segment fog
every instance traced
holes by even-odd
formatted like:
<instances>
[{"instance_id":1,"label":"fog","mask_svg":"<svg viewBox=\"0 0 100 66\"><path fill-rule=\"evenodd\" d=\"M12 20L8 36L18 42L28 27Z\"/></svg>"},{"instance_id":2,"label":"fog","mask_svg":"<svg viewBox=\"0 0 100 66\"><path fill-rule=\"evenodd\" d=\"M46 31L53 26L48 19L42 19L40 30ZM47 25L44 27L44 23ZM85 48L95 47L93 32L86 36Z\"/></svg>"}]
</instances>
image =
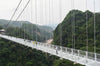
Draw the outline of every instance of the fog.
<instances>
[{"instance_id":1,"label":"fog","mask_svg":"<svg viewBox=\"0 0 100 66\"><path fill-rule=\"evenodd\" d=\"M35 5L36 4L35 0L31 0L28 6L23 13L19 19L20 20L29 21L33 23L36 23L41 25L45 25L49 24L51 25L58 24L62 21L69 11L73 9L77 9L83 11L89 10L93 12L94 12L94 0L87 0L87 8L86 5L86 0L61 0L62 6L61 4L61 8L62 7L60 10L59 4L59 2L60 0L49 0L51 1L47 0L37 0L37 23L36 20L36 16L35 12L36 14L35 10L36 12L35 8L36 10ZM20 0L0 0L0 19L5 19L9 20L11 17ZM21 11L25 5L28 0L23 0L18 11L17 12L14 18L12 19L14 20L16 19L18 15ZM100 7L98 6L100 6L99 2L100 4L100 0L95 0L95 10L96 12L100 12ZM60 17L60 12L61 10L61 15Z\"/></svg>"}]
</instances>

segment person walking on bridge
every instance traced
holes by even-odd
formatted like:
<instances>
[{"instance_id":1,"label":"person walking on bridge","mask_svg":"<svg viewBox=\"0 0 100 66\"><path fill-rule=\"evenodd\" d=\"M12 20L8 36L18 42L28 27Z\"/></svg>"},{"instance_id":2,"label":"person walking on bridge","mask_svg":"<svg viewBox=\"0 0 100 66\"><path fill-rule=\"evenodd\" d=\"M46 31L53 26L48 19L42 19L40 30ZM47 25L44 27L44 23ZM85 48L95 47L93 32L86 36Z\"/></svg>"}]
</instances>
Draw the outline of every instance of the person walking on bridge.
<instances>
[{"instance_id":1,"label":"person walking on bridge","mask_svg":"<svg viewBox=\"0 0 100 66\"><path fill-rule=\"evenodd\" d=\"M58 47L56 45L56 54L58 54Z\"/></svg>"}]
</instances>

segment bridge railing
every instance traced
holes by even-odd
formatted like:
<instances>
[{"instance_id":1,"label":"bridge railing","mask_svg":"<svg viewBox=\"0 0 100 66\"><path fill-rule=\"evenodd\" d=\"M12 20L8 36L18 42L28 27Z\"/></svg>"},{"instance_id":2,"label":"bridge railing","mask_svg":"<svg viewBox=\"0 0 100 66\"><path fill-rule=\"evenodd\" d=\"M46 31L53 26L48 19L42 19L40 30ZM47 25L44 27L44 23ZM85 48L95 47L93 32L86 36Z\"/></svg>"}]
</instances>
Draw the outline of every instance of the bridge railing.
<instances>
[{"instance_id":1,"label":"bridge railing","mask_svg":"<svg viewBox=\"0 0 100 66\"><path fill-rule=\"evenodd\" d=\"M95 60L95 53L91 52L84 51L70 48L60 46L51 44L44 43L40 43L41 45L46 47L51 48L56 50L56 46L59 53L60 50L61 51L65 53L71 54L81 57L87 58L93 60ZM96 52L96 56L97 60L95 61L100 61L100 54L97 54Z\"/></svg>"},{"instance_id":2,"label":"bridge railing","mask_svg":"<svg viewBox=\"0 0 100 66\"><path fill-rule=\"evenodd\" d=\"M100 54L97 54L97 61L99 61L100 63Z\"/></svg>"},{"instance_id":3,"label":"bridge railing","mask_svg":"<svg viewBox=\"0 0 100 66\"><path fill-rule=\"evenodd\" d=\"M91 52L88 52L88 58L94 60L95 60L95 54Z\"/></svg>"},{"instance_id":4,"label":"bridge railing","mask_svg":"<svg viewBox=\"0 0 100 66\"><path fill-rule=\"evenodd\" d=\"M67 54L68 52L68 54L72 54L77 56L87 58L93 60L97 59L95 60L100 62L100 54L91 52L84 51L70 48L60 46L56 45L50 44L45 43L37 42L37 45L39 45L52 49L56 50L57 47L58 52L61 51ZM4 37L9 37L9 39L14 38L16 37L14 37L3 35L1 36ZM20 38L15 38L18 39L22 39ZM27 41L27 40L26 39L26 41ZM31 42L32 42L32 41L31 40Z\"/></svg>"}]
</instances>

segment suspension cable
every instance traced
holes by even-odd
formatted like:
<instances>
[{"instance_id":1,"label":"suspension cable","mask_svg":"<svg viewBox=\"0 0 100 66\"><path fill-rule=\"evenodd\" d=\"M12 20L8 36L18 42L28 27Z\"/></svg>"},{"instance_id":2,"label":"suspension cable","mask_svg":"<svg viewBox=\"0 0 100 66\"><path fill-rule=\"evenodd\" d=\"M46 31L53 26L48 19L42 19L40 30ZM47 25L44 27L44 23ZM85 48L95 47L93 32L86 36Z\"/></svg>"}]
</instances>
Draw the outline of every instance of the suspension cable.
<instances>
[{"instance_id":1,"label":"suspension cable","mask_svg":"<svg viewBox=\"0 0 100 66\"><path fill-rule=\"evenodd\" d=\"M31 0L28 0L28 1L25 6L21 12L18 16L13 24L17 22L17 21L24 11L28 5L30 1ZM8 23L7 27L9 25ZM22 1L21 0L21 2L22 2Z\"/></svg>"},{"instance_id":2,"label":"suspension cable","mask_svg":"<svg viewBox=\"0 0 100 66\"><path fill-rule=\"evenodd\" d=\"M19 30L18 34L19 38L23 38L21 36L22 30L21 32L22 26L22 22L21 21L17 21L19 22ZM21 9L23 8L23 4L22 2ZM19 18L22 19L22 16Z\"/></svg>"},{"instance_id":3,"label":"suspension cable","mask_svg":"<svg viewBox=\"0 0 100 66\"><path fill-rule=\"evenodd\" d=\"M72 0L72 9L73 7L72 15L73 13L72 20L72 49L73 47L72 54L74 55L75 54L75 6L74 8L75 5L74 0ZM74 61L75 62L76 62L75 57L73 56Z\"/></svg>"},{"instance_id":4,"label":"suspension cable","mask_svg":"<svg viewBox=\"0 0 100 66\"><path fill-rule=\"evenodd\" d=\"M88 52L88 22L87 23L88 19L88 15L86 11L86 37L87 37L86 40L87 38L86 43L87 45L86 46L87 48L86 48ZM87 11L87 0L86 1L86 9Z\"/></svg>"},{"instance_id":5,"label":"suspension cable","mask_svg":"<svg viewBox=\"0 0 100 66\"><path fill-rule=\"evenodd\" d=\"M73 19L72 26L72 34L73 32L72 37L72 41L74 51L75 49L75 12L74 11L71 13L73 13L73 17L72 21ZM72 6L73 10L76 10L75 9L74 4L75 6L74 1L75 0L72 0Z\"/></svg>"},{"instance_id":6,"label":"suspension cable","mask_svg":"<svg viewBox=\"0 0 100 66\"><path fill-rule=\"evenodd\" d=\"M23 9L16 19L15 21L17 21L20 17L24 11L27 7L30 1L31 0L28 0L28 1Z\"/></svg>"},{"instance_id":7,"label":"suspension cable","mask_svg":"<svg viewBox=\"0 0 100 66\"><path fill-rule=\"evenodd\" d=\"M24 41L26 45L25 39L26 39L26 35L25 35L25 24L23 23L23 29L24 29ZM25 19L25 16L22 18ZM23 1L23 3L26 1ZM25 13L25 12L24 12ZM25 15L25 14L24 14Z\"/></svg>"},{"instance_id":8,"label":"suspension cable","mask_svg":"<svg viewBox=\"0 0 100 66\"><path fill-rule=\"evenodd\" d=\"M45 16L44 14L45 18L45 22L47 25L47 15L46 8L47 10L46 5L46 1L48 0L45 0ZM45 36L45 40L47 40L47 36Z\"/></svg>"},{"instance_id":9,"label":"suspension cable","mask_svg":"<svg viewBox=\"0 0 100 66\"><path fill-rule=\"evenodd\" d=\"M86 8L85 6L86 10L86 17L85 15L86 19L86 52L87 50L86 55L86 61L87 63L88 53L88 14L87 9L88 11L87 6L87 0L86 1Z\"/></svg>"},{"instance_id":10,"label":"suspension cable","mask_svg":"<svg viewBox=\"0 0 100 66\"><path fill-rule=\"evenodd\" d=\"M20 1L17 6L17 7L14 12L9 21L5 27L7 28L8 26L11 22L17 11L22 1L23 0L20 0Z\"/></svg>"},{"instance_id":11,"label":"suspension cable","mask_svg":"<svg viewBox=\"0 0 100 66\"><path fill-rule=\"evenodd\" d=\"M43 13L43 1L42 0L38 0L41 2L39 2L40 4L40 8L41 12L38 14L40 14L40 18L39 22L42 23L44 23L43 16L44 18Z\"/></svg>"},{"instance_id":12,"label":"suspension cable","mask_svg":"<svg viewBox=\"0 0 100 66\"><path fill-rule=\"evenodd\" d=\"M61 18L62 20L62 0L59 0L59 20L62 21ZM62 26L60 22L60 47L62 44Z\"/></svg>"},{"instance_id":13,"label":"suspension cable","mask_svg":"<svg viewBox=\"0 0 100 66\"><path fill-rule=\"evenodd\" d=\"M96 62L96 22L95 17L96 19L95 10L95 0L94 1L94 47L95 59Z\"/></svg>"},{"instance_id":14,"label":"suspension cable","mask_svg":"<svg viewBox=\"0 0 100 66\"><path fill-rule=\"evenodd\" d=\"M75 39L76 41L75 37L75 12L73 12L74 15L73 15L74 27L74 51L75 49L75 42L76 44ZM73 0L73 5L75 5L74 2ZM74 8L75 10L75 7Z\"/></svg>"},{"instance_id":15,"label":"suspension cable","mask_svg":"<svg viewBox=\"0 0 100 66\"><path fill-rule=\"evenodd\" d=\"M31 0L31 22L33 22L33 0ZM32 27L32 41L33 39L33 35L34 37L33 32L33 23L31 29Z\"/></svg>"},{"instance_id":16,"label":"suspension cable","mask_svg":"<svg viewBox=\"0 0 100 66\"><path fill-rule=\"evenodd\" d=\"M72 48L74 48L74 43L73 36L74 38L73 27L73 16L71 17L72 27ZM72 1L72 8L74 7L73 4L73 0ZM74 13L72 12L71 12L72 14ZM73 10L74 9L72 9L72 10Z\"/></svg>"},{"instance_id":17,"label":"suspension cable","mask_svg":"<svg viewBox=\"0 0 100 66\"><path fill-rule=\"evenodd\" d=\"M53 0L52 0L52 24L54 20L54 13L53 12L54 12L53 8L54 4L53 6L54 3ZM52 31L52 33L52 39L54 36Z\"/></svg>"},{"instance_id":18,"label":"suspension cable","mask_svg":"<svg viewBox=\"0 0 100 66\"><path fill-rule=\"evenodd\" d=\"M51 24L51 1L49 0L49 24ZM51 33L49 38L51 39Z\"/></svg>"},{"instance_id":19,"label":"suspension cable","mask_svg":"<svg viewBox=\"0 0 100 66\"><path fill-rule=\"evenodd\" d=\"M37 22L37 0L35 0L35 13L36 25L36 45L37 43L37 25L38 27Z\"/></svg>"},{"instance_id":20,"label":"suspension cable","mask_svg":"<svg viewBox=\"0 0 100 66\"><path fill-rule=\"evenodd\" d=\"M31 0L28 0L28 1L22 10L18 16L15 21L17 22L17 21L20 17L27 7L30 1ZM17 27L16 26L16 28L17 28Z\"/></svg>"},{"instance_id":21,"label":"suspension cable","mask_svg":"<svg viewBox=\"0 0 100 66\"><path fill-rule=\"evenodd\" d=\"M22 31L25 31L21 29L23 28L23 25L22 22L19 23L21 24L21 27L20 27L20 36L21 36L21 38L23 38L24 39L24 34L22 34ZM22 3L22 8L23 8L23 3ZM23 16L22 16L22 19L23 19ZM24 2L24 1L23 1Z\"/></svg>"},{"instance_id":22,"label":"suspension cable","mask_svg":"<svg viewBox=\"0 0 100 66\"><path fill-rule=\"evenodd\" d=\"M31 0L28 0L28 1L21 12L20 13L13 24L17 22L17 21L20 17L28 5L30 1ZM17 27L16 28L17 30ZM16 34L16 36L17 36L17 35Z\"/></svg>"},{"instance_id":23,"label":"suspension cable","mask_svg":"<svg viewBox=\"0 0 100 66\"><path fill-rule=\"evenodd\" d=\"M88 13L86 12L86 49L88 52L88 21L87 23L88 19ZM86 1L86 10L87 12L87 0Z\"/></svg>"}]
</instances>

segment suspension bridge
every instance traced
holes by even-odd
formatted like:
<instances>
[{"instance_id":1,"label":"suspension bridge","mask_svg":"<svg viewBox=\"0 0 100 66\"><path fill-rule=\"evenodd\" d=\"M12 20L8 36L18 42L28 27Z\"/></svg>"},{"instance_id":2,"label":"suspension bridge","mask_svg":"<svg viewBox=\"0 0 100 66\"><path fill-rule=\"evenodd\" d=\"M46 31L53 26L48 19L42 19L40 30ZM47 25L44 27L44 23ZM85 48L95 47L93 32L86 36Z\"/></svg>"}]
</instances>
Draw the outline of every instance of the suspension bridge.
<instances>
[{"instance_id":1,"label":"suspension bridge","mask_svg":"<svg viewBox=\"0 0 100 66\"><path fill-rule=\"evenodd\" d=\"M95 18L95 0L94 1L94 52L88 52L88 31L87 29L86 31L87 35L86 33L87 37L87 43L85 44L87 44L86 48L87 46L87 51L83 51L81 50L75 49L75 46L74 48L70 48L61 46L62 42L62 38L58 41L60 41L60 46L46 43L40 42L37 41L37 33L36 35L36 41L23 38L18 38L17 36L20 35L21 35L19 30L19 34L16 34L16 36L17 37L15 37L11 35L4 34L0 34L0 37L6 39L20 44L26 46L39 50L43 52L49 53L49 54L57 56L61 58L63 58L74 62L77 63L88 66L100 66L100 54L98 53L96 53L96 38L95 34L96 36L95 24L96 26L95 21L96 23ZM30 15L31 21L33 21L33 17L32 15L33 11L32 10L33 3L32 1L34 0L28 0L24 6L22 8L21 12L20 12L15 20L17 22L19 18L22 18L20 17L24 14L22 13L26 11L24 10L29 6L27 5L31 4L31 8L30 6L31 9L29 9L31 14ZM51 16L52 13L52 16L54 16L53 13L53 0L48 0L49 4L49 22L51 18L53 20L54 17L52 17ZM12 20L19 8L23 0L20 0L20 1L11 18L8 23L8 24L5 25L6 29L8 28L10 23L12 23ZM73 20L74 23L72 25L73 28L72 29L73 34L72 37L73 37L72 39L75 44L75 17L73 12L73 18L74 22ZM37 4L37 0L35 0L35 14L34 12L35 16L36 24L38 24L38 17L37 13L38 11L37 7L38 9ZM62 4L61 0L59 0L59 19L60 19L59 21L63 20L61 19L62 17ZM88 15L86 14L86 30L87 28L88 27L87 24L88 24L87 21L87 17ZM70 1L72 2L72 7L74 10L74 0ZM61 25L60 30L61 31L63 29ZM60 32L60 36L62 36L62 32ZM41 7L43 7L43 3L42 6L40 4L40 8ZM47 18L45 17L45 21L47 21ZM46 11L45 12L45 16L48 16L46 14ZM36 31L37 32L37 28L35 29ZM87 8L87 4L86 5L86 9ZM86 3L87 3L87 0L86 1ZM45 4L47 3L46 1ZM52 3L52 7L51 5ZM45 10L47 9L43 9ZM21 22L20 24L22 24ZM33 28L32 26L31 28ZM34 45L33 43L34 41ZM74 43L73 45L75 45ZM46 8L46 5L45 6Z\"/></svg>"},{"instance_id":2,"label":"suspension bridge","mask_svg":"<svg viewBox=\"0 0 100 66\"><path fill-rule=\"evenodd\" d=\"M1 35L0 33L0 37L1 37L8 40L18 43L22 45L30 47L35 49L40 50L44 52L48 53L52 55L58 56L58 57L66 59L74 62L77 63L88 66L99 66L100 64L100 54L90 52L79 50L74 49L60 46L49 44L45 43L37 42L37 44L33 44L33 41L26 40L19 38L14 37L5 35ZM55 52L57 51L58 53ZM56 48L57 46L57 49Z\"/></svg>"}]
</instances>

